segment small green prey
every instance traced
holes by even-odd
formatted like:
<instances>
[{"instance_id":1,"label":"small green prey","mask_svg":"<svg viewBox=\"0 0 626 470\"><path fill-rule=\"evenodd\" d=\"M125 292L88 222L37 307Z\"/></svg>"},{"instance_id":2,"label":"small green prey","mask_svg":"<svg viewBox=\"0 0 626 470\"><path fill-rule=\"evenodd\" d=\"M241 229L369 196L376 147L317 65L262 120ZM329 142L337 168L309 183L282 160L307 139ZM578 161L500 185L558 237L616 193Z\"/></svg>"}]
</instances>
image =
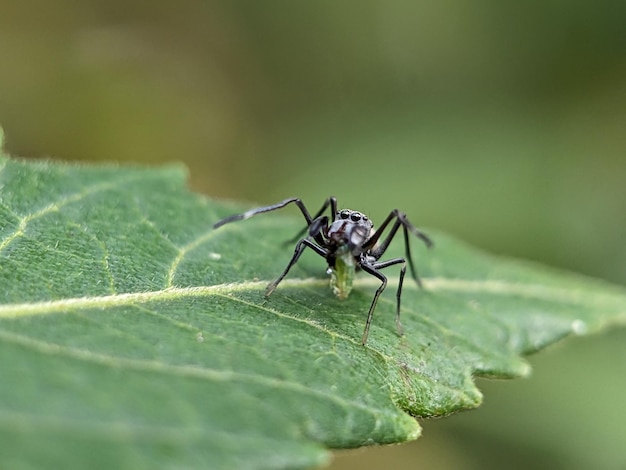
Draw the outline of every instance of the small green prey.
<instances>
[{"instance_id":1,"label":"small green prey","mask_svg":"<svg viewBox=\"0 0 626 470\"><path fill-rule=\"evenodd\" d=\"M346 299L351 292L356 272L356 265L354 257L350 251L348 245L343 245L335 252L335 263L334 268L328 268L327 273L331 275L330 282L330 286L334 294L341 299Z\"/></svg>"},{"instance_id":2,"label":"small green prey","mask_svg":"<svg viewBox=\"0 0 626 470\"><path fill-rule=\"evenodd\" d=\"M409 232L423 241L427 247L432 247L432 241L428 236L413 226L404 213L396 209L392 210L376 231L372 222L364 213L348 209L337 210L336 197L329 197L313 217L299 198L290 198L273 205L252 209L246 212L227 217L215 223L214 228L239 220L244 220L261 213L273 211L294 203L300 210L308 225L292 241L298 240L292 258L280 276L267 287L265 295L269 296L288 273L290 269L298 260L305 248L308 247L327 260L328 266L327 272L330 276L330 286L334 294L341 299L347 298L351 291L356 272L362 270L382 281L370 305L361 344L366 344L373 315L378 299L387 285L387 279L379 270L394 265L401 264L397 294L396 325L398 334L402 335L402 328L400 322L400 307L402 288L407 261L416 284L421 285L411 255L409 240ZM399 257L379 262L400 227L403 229L406 258ZM381 240L381 235L392 222L391 228L386 236ZM324 214L330 207L330 217Z\"/></svg>"}]
</instances>

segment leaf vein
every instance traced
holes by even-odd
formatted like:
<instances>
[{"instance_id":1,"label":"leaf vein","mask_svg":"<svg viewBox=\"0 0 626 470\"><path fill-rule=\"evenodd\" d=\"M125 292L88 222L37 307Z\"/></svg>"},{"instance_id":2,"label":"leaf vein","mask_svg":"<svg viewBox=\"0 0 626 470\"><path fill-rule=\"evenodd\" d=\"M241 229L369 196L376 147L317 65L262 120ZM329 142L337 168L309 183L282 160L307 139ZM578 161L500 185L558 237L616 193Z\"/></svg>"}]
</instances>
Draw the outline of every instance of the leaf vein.
<instances>
[{"instance_id":1,"label":"leaf vein","mask_svg":"<svg viewBox=\"0 0 626 470\"><path fill-rule=\"evenodd\" d=\"M21 217L17 227L13 233L3 239L0 243L0 251L2 251L14 241L24 235L27 227L29 223L46 215L59 210L66 205L79 201L87 197L100 192L115 188L141 177L133 176L118 180L106 182L87 187L83 190L66 196L32 213Z\"/></svg>"},{"instance_id":2,"label":"leaf vein","mask_svg":"<svg viewBox=\"0 0 626 470\"><path fill-rule=\"evenodd\" d=\"M198 237L182 247L178 248L178 254L172 262L168 271L167 278L167 286L168 288L173 286L174 277L180 264L188 253L192 251L211 239L215 232L214 230L209 230L209 231Z\"/></svg>"},{"instance_id":3,"label":"leaf vein","mask_svg":"<svg viewBox=\"0 0 626 470\"><path fill-rule=\"evenodd\" d=\"M116 368L170 375L186 378L196 378L215 382L238 381L252 383L272 388L288 390L306 395L319 397L347 408L356 409L375 415L382 415L395 416L390 410L372 408L370 404L354 402L326 391L305 386L301 383L289 381L283 379L242 372L204 368L196 366L167 364L156 360L147 360L124 358L46 342L4 330L0 330L0 340L26 347L41 354L58 356L111 368Z\"/></svg>"}]
</instances>

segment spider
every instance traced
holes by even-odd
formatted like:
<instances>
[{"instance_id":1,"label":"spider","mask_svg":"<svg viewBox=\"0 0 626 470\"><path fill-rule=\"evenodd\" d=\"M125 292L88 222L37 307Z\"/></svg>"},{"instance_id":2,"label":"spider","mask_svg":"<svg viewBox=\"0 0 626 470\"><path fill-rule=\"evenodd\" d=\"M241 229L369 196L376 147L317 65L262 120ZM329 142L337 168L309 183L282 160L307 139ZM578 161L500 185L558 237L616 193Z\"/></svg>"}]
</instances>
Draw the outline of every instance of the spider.
<instances>
[{"instance_id":1,"label":"spider","mask_svg":"<svg viewBox=\"0 0 626 470\"><path fill-rule=\"evenodd\" d=\"M387 283L387 277L379 270L393 265L402 264L397 292L396 327L399 335L403 334L400 318L400 308L402 287L406 269L407 260L414 280L421 288L421 282L417 274L411 255L409 240L409 231L430 247L434 244L428 236L413 226L404 213L396 209L392 210L376 231L372 222L364 213L348 209L338 210L336 197L329 197L313 217L299 198L288 198L276 204L253 209L221 219L212 226L216 228L231 222L247 219L259 214L280 209L292 203L299 208L308 225L289 242L297 242L292 258L280 276L268 285L265 294L267 298L285 277L307 247L327 260L331 289L338 298L345 299L352 289L355 272L362 270L380 280L381 284L376 291L369 309L361 344L366 344L373 315L377 302ZM403 229L406 258L399 257L379 262L400 227ZM381 240L382 233L392 221L393 225L387 235ZM330 207L331 218L323 214ZM308 231L308 236L301 238Z\"/></svg>"}]
</instances>

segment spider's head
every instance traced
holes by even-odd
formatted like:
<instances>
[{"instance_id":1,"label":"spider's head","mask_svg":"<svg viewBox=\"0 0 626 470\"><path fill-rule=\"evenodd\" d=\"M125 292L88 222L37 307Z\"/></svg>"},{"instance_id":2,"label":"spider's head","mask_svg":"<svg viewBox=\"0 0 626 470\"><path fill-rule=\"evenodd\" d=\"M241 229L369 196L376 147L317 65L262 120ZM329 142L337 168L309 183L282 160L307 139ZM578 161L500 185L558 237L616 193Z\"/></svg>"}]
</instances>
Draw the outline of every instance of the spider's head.
<instances>
[{"instance_id":1,"label":"spider's head","mask_svg":"<svg viewBox=\"0 0 626 470\"><path fill-rule=\"evenodd\" d=\"M347 209L344 209L337 212L334 220L328 230L328 238L338 247L347 245L352 253L356 254L365 241L369 238L373 230L373 223L366 215L360 212Z\"/></svg>"}]
</instances>

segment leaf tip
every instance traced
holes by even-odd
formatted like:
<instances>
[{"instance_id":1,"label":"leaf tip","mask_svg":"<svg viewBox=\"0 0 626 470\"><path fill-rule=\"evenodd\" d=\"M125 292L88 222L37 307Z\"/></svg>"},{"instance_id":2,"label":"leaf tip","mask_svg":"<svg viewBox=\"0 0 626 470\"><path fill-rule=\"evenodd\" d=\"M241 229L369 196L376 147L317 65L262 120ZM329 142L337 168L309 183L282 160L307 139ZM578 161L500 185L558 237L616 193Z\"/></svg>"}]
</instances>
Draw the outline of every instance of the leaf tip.
<instances>
[{"instance_id":1,"label":"leaf tip","mask_svg":"<svg viewBox=\"0 0 626 470\"><path fill-rule=\"evenodd\" d=\"M417 421L413 418L411 418L412 422L411 426L408 426L407 429L406 440L409 441L416 440L421 436L422 432L422 428Z\"/></svg>"}]
</instances>

